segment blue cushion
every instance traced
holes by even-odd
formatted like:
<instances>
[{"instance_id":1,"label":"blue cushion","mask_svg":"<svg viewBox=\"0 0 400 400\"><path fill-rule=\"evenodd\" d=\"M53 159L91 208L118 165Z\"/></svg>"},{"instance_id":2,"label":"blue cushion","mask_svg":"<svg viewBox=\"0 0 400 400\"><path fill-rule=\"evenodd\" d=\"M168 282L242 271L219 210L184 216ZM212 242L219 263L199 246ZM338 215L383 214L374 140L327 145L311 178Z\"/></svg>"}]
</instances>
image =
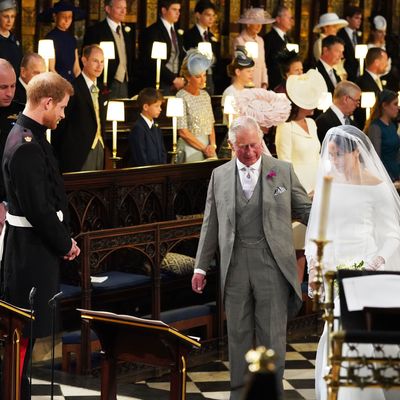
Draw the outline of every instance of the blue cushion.
<instances>
[{"instance_id":1,"label":"blue cushion","mask_svg":"<svg viewBox=\"0 0 400 400\"><path fill-rule=\"evenodd\" d=\"M161 312L160 318L163 322L168 323L179 321L188 320L194 318L208 315L212 314L212 307L208 305L195 305Z\"/></svg>"},{"instance_id":2,"label":"blue cushion","mask_svg":"<svg viewBox=\"0 0 400 400\"><path fill-rule=\"evenodd\" d=\"M101 283L92 283L93 289L98 292L102 291L118 289L133 287L139 286L151 282L151 278L144 275L128 273L116 271L110 271L98 274L97 273L96 277L108 276L108 279Z\"/></svg>"},{"instance_id":3,"label":"blue cushion","mask_svg":"<svg viewBox=\"0 0 400 400\"><path fill-rule=\"evenodd\" d=\"M65 344L80 344L81 342L81 333L80 329L75 331L69 332L64 333L62 337L62 343ZM94 331L90 330L90 339L91 341L98 340L98 338Z\"/></svg>"},{"instance_id":4,"label":"blue cushion","mask_svg":"<svg viewBox=\"0 0 400 400\"><path fill-rule=\"evenodd\" d=\"M63 292L60 298L60 299L64 299L76 297L80 295L81 293L81 287L77 286L70 285L66 284L60 284L60 291L62 291Z\"/></svg>"}]
</instances>

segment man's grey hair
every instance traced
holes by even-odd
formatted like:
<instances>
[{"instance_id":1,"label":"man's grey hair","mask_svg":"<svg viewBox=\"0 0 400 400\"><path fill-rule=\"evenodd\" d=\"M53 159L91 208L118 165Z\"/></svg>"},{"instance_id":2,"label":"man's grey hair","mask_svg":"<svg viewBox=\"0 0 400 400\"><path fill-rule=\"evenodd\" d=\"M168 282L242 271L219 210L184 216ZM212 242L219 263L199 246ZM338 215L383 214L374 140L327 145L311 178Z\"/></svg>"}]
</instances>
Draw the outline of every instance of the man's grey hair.
<instances>
[{"instance_id":1,"label":"man's grey hair","mask_svg":"<svg viewBox=\"0 0 400 400\"><path fill-rule=\"evenodd\" d=\"M236 143L237 134L244 130L248 130L252 129L256 131L261 141L263 137L263 133L259 126L257 122L254 118L247 116L240 116L233 121L229 129L228 134L229 141L233 144L237 144Z\"/></svg>"},{"instance_id":2,"label":"man's grey hair","mask_svg":"<svg viewBox=\"0 0 400 400\"><path fill-rule=\"evenodd\" d=\"M333 96L334 99L338 99L347 96L353 97L360 93L361 91L360 87L354 83L350 81L340 81L335 88Z\"/></svg>"}]
</instances>

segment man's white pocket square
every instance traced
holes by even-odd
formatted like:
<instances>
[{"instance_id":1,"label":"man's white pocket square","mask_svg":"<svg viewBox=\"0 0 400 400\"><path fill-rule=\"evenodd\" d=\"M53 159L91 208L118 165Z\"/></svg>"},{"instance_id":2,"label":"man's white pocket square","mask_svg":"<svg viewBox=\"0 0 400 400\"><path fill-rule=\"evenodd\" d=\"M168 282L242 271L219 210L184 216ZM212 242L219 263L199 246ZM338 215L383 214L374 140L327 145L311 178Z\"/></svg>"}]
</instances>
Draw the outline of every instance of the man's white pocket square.
<instances>
[{"instance_id":1,"label":"man's white pocket square","mask_svg":"<svg viewBox=\"0 0 400 400\"><path fill-rule=\"evenodd\" d=\"M286 190L286 188L281 186L279 186L275 188L274 193L275 196L279 195L285 192Z\"/></svg>"}]
</instances>

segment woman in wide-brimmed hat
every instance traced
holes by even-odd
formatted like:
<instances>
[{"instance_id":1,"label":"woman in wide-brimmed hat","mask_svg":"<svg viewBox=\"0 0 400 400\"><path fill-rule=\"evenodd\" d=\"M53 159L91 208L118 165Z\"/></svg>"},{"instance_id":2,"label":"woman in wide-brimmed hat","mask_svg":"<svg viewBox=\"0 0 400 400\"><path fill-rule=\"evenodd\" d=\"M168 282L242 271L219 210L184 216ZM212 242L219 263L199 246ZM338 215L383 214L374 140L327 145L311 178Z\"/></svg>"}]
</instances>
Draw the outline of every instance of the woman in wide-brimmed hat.
<instances>
[{"instance_id":1,"label":"woman in wide-brimmed hat","mask_svg":"<svg viewBox=\"0 0 400 400\"><path fill-rule=\"evenodd\" d=\"M292 75L288 77L286 85L287 94L292 103L292 109L287 122L281 124L277 126L275 141L277 154L278 158L292 163L295 172L304 188L312 197L315 186L321 145L317 133L317 127L315 122L311 117L314 111L317 107L322 93L327 91L326 84L321 74L317 70L311 69L307 73L300 75ZM294 222L293 227L294 247L295 245L299 276L302 281L305 267L304 246L304 241L306 230L306 226L298 222Z\"/></svg>"},{"instance_id":2,"label":"woman in wide-brimmed hat","mask_svg":"<svg viewBox=\"0 0 400 400\"><path fill-rule=\"evenodd\" d=\"M265 57L264 42L261 36L258 35L263 25L267 24L271 24L275 21L263 8L250 8L245 11L238 21L238 23L246 25L239 36L235 38L233 45L234 51L237 46L244 46L248 42L255 42L258 46L258 57L254 59L255 64L253 74L253 83L256 88L268 88L268 80L267 69L265 61Z\"/></svg>"},{"instance_id":3,"label":"woman in wide-brimmed hat","mask_svg":"<svg viewBox=\"0 0 400 400\"><path fill-rule=\"evenodd\" d=\"M74 36L69 32L69 28L74 20L84 19L84 11L76 7L68 1L60 0L51 8L39 15L39 20L46 22L52 21L53 18L55 22L55 27L44 38L53 40L55 51L55 59L50 59L49 66L50 70L58 73L67 80L72 81L81 73L79 62L77 46L77 42Z\"/></svg>"}]
</instances>

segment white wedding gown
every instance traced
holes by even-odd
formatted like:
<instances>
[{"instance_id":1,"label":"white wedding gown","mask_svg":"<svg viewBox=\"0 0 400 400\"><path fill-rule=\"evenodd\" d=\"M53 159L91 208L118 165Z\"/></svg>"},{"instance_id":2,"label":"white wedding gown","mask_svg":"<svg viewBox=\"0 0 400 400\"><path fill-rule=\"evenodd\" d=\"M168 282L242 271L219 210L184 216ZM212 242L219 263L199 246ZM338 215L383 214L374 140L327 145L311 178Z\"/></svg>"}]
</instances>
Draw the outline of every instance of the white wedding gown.
<instances>
[{"instance_id":1,"label":"white wedding gown","mask_svg":"<svg viewBox=\"0 0 400 400\"><path fill-rule=\"evenodd\" d=\"M377 256L382 256L386 261L385 270L399 270L398 265L400 260L396 259L400 246L400 229L390 212L394 209L390 203L392 197L388 188L383 183L376 185L360 185L333 183L330 201L331 206L329 216L327 238L333 241L325 247L324 258L324 267L328 269L336 269L336 266L342 264L349 265L363 261L367 263ZM325 328L318 345L316 360L316 400L327 400L327 388L323 377L328 373L327 360L327 342L326 331ZM340 388L338 400L383 400L400 399L400 391L384 391L380 389L369 388L363 390L356 388ZM370 355L373 350L371 345L362 345L357 347L361 354ZM335 298L335 315L340 315L339 301ZM385 353L390 352L390 346L385 346ZM397 347L393 347L393 352L397 355ZM344 346L344 355L349 347ZM342 370L343 375L346 370Z\"/></svg>"}]
</instances>

